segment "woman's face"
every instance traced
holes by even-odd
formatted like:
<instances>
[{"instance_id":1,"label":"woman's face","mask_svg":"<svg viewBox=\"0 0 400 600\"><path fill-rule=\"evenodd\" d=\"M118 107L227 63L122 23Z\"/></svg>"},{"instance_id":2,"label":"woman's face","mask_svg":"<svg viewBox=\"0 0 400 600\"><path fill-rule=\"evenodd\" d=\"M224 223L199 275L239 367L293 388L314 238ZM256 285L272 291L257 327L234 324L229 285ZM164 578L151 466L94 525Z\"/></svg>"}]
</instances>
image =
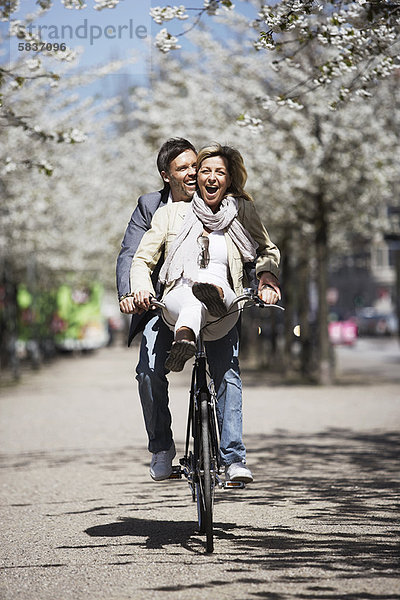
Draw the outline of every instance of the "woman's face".
<instances>
[{"instance_id":1,"label":"woman's face","mask_svg":"<svg viewBox=\"0 0 400 600\"><path fill-rule=\"evenodd\" d=\"M216 212L231 182L225 158L221 156L216 156L204 159L199 168L197 175L197 179L200 195L213 212Z\"/></svg>"}]
</instances>

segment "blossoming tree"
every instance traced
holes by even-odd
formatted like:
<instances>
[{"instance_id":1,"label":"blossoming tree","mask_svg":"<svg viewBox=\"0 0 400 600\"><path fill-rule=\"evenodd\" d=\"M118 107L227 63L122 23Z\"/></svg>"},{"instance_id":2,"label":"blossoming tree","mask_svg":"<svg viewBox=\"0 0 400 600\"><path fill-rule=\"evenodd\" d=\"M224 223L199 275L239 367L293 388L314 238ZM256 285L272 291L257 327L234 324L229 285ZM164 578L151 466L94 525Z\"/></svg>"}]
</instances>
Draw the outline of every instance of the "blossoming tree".
<instances>
[{"instance_id":1,"label":"blossoming tree","mask_svg":"<svg viewBox=\"0 0 400 600\"><path fill-rule=\"evenodd\" d=\"M256 51L244 51L248 38L239 25L230 43L220 43L203 32L192 34L194 43L204 42L200 52L185 57L162 54L155 64L151 88L133 96L134 108L129 118L141 134L142 145L150 145L154 152L162 141L171 135L184 135L200 145L216 139L233 144L243 153L249 173L248 189L254 196L259 210L272 234L284 251L285 302L288 316L287 344L290 348L294 315L301 313L304 348L310 347L309 301L308 294L310 280L316 283L319 301L315 317L318 324L314 357L318 358L316 368L321 379L329 380L329 353L326 293L330 252L349 252L354 236L370 239L385 227L385 218L382 209L390 195L391 183L398 180L396 168L396 133L392 130L390 105L393 99L388 80L367 103L363 97L355 97L338 111L329 110L325 88L320 88L304 98L302 108L270 101L271 96L278 93L284 85L295 85L309 67L313 58L305 53L296 69L288 70L284 79L269 65L267 78L265 59ZM308 370L310 359L304 358L304 370Z\"/></svg>"},{"instance_id":2,"label":"blossoming tree","mask_svg":"<svg viewBox=\"0 0 400 600\"><path fill-rule=\"evenodd\" d=\"M372 3L331 3L320 12L312 2L276 2L267 15L265 6L251 29L248 20L233 10L230 2L206 2L200 12L214 18L218 7L227 8L232 37L221 42L214 35L194 28L190 35L196 50L185 55L164 50L154 56L149 87L132 88L126 98L99 102L80 98L78 91L85 78L69 77L68 60L60 79L39 75L53 72L49 65L15 65L9 74L4 74L2 89L9 128L0 132L6 144L2 145L3 170L0 176L3 197L0 248L18 274L26 268L26 257L34 257L41 280L62 281L71 275L90 272L112 285L115 260L120 240L137 196L160 186L154 158L161 144L171 136L189 137L197 146L216 140L236 146L243 154L249 174L248 187L272 236L283 250L283 277L287 315L287 356L290 352L294 314L300 315L304 355L303 370L307 372L312 358L306 353L311 341L309 285L314 281L318 292L316 370L319 380L329 380L326 288L330 253L348 250L355 233L367 241L382 231L386 223L382 210L399 179L395 165L398 160L398 119L390 107L398 101L398 89L394 84L393 65L395 44L393 39L395 7L384 2L389 36L379 45L377 39L379 7ZM180 24L188 21L188 11L182 6L154 9L153 16L159 24L176 17ZM350 16L355 22L353 63L342 59L349 49ZM346 45L324 43L324 34L334 36L336 40L347 40ZM99 8L117 8L117 0L97 2ZM84 10L81 0L65 0L64 5ZM364 29L368 6L371 11L371 31ZM0 8L12 10L16 3L0 2ZM50 8L51 2L43 0L40 6ZM15 78L16 73L23 73L23 82ZM265 24L265 35L258 34ZM371 88L380 82L371 96Z\"/></svg>"},{"instance_id":3,"label":"blossoming tree","mask_svg":"<svg viewBox=\"0 0 400 600\"><path fill-rule=\"evenodd\" d=\"M300 103L305 94L322 86L327 87L334 81L342 84L333 86L329 101L333 109L354 95L369 96L373 87L399 67L400 3L392 0L356 0L321 2L310 0L281 0L273 3L252 2L255 8L254 18L248 19L246 24L253 32L254 47L259 51L273 56L273 65L278 72L289 66L295 66L299 56L312 48L315 55L320 55L302 75L294 88L288 87L272 100L282 103ZM156 37L156 45L164 54L180 47L179 39L205 16L214 17L229 12L239 11L230 0L204 0L203 8L194 9L188 3L177 6L163 5L151 9L151 16L161 28ZM177 20L180 25L174 27L175 32L171 33L163 24Z\"/></svg>"}]
</instances>

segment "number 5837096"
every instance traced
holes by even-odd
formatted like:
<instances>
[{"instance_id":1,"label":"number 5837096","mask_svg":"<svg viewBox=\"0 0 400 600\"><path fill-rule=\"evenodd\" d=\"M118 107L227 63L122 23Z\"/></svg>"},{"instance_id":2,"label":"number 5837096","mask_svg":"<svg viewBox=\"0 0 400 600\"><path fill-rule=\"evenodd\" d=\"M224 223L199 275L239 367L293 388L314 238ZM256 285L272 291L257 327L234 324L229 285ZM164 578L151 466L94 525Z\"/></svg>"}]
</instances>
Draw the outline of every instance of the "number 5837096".
<instances>
[{"instance_id":1,"label":"number 5837096","mask_svg":"<svg viewBox=\"0 0 400 600\"><path fill-rule=\"evenodd\" d=\"M43 42L39 43L33 42L19 42L18 45L18 51L28 51L26 52L32 51L37 52L50 51L48 52L55 51L65 51L67 47L65 43L55 43Z\"/></svg>"}]
</instances>

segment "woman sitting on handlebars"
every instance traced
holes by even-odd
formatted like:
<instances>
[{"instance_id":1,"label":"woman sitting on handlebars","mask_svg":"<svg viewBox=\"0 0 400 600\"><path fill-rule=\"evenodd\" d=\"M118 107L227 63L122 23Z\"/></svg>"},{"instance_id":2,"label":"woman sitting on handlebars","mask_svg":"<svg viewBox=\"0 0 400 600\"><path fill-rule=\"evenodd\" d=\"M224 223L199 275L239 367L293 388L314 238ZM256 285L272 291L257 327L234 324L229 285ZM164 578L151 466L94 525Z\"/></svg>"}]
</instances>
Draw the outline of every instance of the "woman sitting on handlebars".
<instances>
[{"instance_id":1,"label":"woman sitting on handlebars","mask_svg":"<svg viewBox=\"0 0 400 600\"><path fill-rule=\"evenodd\" d=\"M150 276L164 249L165 261L159 275L160 280L165 286L163 299L166 309L163 313L165 321L175 334L175 339L165 365L168 370L181 371L185 363L196 351L195 341L201 328L207 324L204 334L205 341L223 337L235 325L239 314L236 310L229 314L229 308L235 297L243 292L243 264L256 260L256 273L259 280L258 294L265 303L274 304L280 299L279 283L277 278L279 261L279 250L271 241L261 221L250 196L244 191L247 175L241 154L232 147L214 144L201 149L197 159L197 179L198 189L191 202L180 202L169 204L159 209L153 217L151 229L145 233L133 260L131 270L131 288L136 306L140 309L149 310L152 295L155 295Z\"/></svg>"}]
</instances>

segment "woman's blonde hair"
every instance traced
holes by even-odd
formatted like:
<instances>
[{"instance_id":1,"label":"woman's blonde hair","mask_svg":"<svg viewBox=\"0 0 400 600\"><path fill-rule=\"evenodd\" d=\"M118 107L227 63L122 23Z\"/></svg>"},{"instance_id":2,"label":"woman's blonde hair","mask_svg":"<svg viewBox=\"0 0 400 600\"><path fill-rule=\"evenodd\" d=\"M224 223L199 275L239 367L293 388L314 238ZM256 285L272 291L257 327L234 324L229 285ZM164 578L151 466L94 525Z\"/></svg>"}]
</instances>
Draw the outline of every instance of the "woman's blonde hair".
<instances>
[{"instance_id":1,"label":"woman's blonde hair","mask_svg":"<svg viewBox=\"0 0 400 600\"><path fill-rule=\"evenodd\" d=\"M241 197L247 200L252 201L251 197L244 189L247 179L247 173L242 156L239 151L232 147L228 146L223 146L218 143L214 143L202 148L197 155L197 170L199 170L203 161L208 158L219 156L223 157L226 161L229 175L231 180L231 184L227 190L226 196L230 195L236 197Z\"/></svg>"}]
</instances>

